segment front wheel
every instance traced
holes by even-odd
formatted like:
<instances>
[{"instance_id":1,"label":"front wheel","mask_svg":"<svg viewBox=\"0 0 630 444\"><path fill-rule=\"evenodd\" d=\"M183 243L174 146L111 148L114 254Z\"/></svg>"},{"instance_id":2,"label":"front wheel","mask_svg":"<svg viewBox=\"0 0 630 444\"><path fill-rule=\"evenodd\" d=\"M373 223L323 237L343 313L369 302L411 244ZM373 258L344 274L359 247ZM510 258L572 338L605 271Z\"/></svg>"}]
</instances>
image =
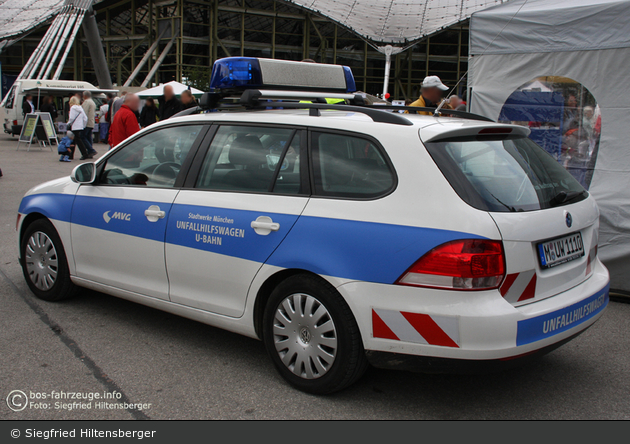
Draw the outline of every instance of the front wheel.
<instances>
[{"instance_id":1,"label":"front wheel","mask_svg":"<svg viewBox=\"0 0 630 444\"><path fill-rule=\"evenodd\" d=\"M350 309L338 292L328 283L312 275L295 275L282 282L272 293L267 303L263 318L263 339L268 352L275 366L285 380L295 387L303 391L315 394L329 394L349 386L361 377L367 367L367 363L358 326Z\"/></svg>"},{"instance_id":2,"label":"front wheel","mask_svg":"<svg viewBox=\"0 0 630 444\"><path fill-rule=\"evenodd\" d=\"M41 219L34 222L27 227L22 240L21 247L22 267L24 276L31 291L39 298L46 301L57 301L71 297L76 293L77 287L72 283L63 246L60 238L52 223L45 219Z\"/></svg>"}]
</instances>

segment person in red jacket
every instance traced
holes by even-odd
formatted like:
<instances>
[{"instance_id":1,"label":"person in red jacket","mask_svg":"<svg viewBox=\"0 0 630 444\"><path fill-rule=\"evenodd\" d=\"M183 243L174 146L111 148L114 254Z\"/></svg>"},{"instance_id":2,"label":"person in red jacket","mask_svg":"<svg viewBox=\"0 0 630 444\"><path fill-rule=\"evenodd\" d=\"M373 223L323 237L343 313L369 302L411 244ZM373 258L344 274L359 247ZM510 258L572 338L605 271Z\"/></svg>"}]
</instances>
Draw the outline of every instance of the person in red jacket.
<instances>
[{"instance_id":1,"label":"person in red jacket","mask_svg":"<svg viewBox=\"0 0 630 444\"><path fill-rule=\"evenodd\" d=\"M109 141L112 148L116 146L127 138L140 130L139 124L136 115L137 110L139 109L140 101L139 97L135 94L128 93L124 96L123 103L119 111L115 113L114 119L110 128L110 137Z\"/></svg>"}]
</instances>

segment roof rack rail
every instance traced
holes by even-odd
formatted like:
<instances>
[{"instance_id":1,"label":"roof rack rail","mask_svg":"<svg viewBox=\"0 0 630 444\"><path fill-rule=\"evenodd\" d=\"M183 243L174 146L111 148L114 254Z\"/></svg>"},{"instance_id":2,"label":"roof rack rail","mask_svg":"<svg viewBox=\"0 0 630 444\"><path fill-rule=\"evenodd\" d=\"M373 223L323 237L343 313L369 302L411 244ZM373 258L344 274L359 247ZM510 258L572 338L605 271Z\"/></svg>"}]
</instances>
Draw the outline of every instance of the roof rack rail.
<instances>
[{"instance_id":1,"label":"roof rack rail","mask_svg":"<svg viewBox=\"0 0 630 444\"><path fill-rule=\"evenodd\" d=\"M340 104L314 103L284 102L263 102L252 108L262 109L269 108L299 109L320 110L336 110L366 114L375 122L409 126L414 124L401 114L387 112L379 109L365 106L361 106ZM318 111L317 113L310 115L319 115Z\"/></svg>"},{"instance_id":2,"label":"roof rack rail","mask_svg":"<svg viewBox=\"0 0 630 444\"><path fill-rule=\"evenodd\" d=\"M442 115L446 115L474 120L492 122L496 123L495 121L485 116L480 115L464 111L460 111L442 108L436 117ZM364 105L372 108L392 110L403 110L411 112L409 113L418 112L428 112L435 116L436 108L392 105L375 105Z\"/></svg>"},{"instance_id":3,"label":"roof rack rail","mask_svg":"<svg viewBox=\"0 0 630 444\"><path fill-rule=\"evenodd\" d=\"M198 107L187 109L173 116L180 117L211 109L234 110L245 110L250 109L259 110L273 108L296 109L308 109L316 111L310 115L320 115L319 110L335 110L360 113L367 115L375 122L409 126L414 124L401 113L388 112L387 110L417 112L426 112L436 117L446 115L480 121L495 122L484 116L463 111L449 110L442 109L438 115L435 114L436 108L389 105L368 105L361 94L290 91L248 89L244 91L226 90L219 92L204 93ZM326 103L326 98L347 100L350 104L336 104ZM224 101L229 98L228 104Z\"/></svg>"}]
</instances>

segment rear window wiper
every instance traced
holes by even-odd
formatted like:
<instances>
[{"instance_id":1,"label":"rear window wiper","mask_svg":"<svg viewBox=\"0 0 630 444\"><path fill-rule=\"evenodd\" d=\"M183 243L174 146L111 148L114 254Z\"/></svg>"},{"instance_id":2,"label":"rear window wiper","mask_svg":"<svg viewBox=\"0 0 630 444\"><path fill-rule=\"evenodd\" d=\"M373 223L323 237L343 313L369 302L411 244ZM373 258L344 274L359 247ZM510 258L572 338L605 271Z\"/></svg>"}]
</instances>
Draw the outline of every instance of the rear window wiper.
<instances>
[{"instance_id":1,"label":"rear window wiper","mask_svg":"<svg viewBox=\"0 0 630 444\"><path fill-rule=\"evenodd\" d=\"M576 198L583 195L586 191L571 191L573 192L559 191L549 202L551 207L559 206Z\"/></svg>"},{"instance_id":2,"label":"rear window wiper","mask_svg":"<svg viewBox=\"0 0 630 444\"><path fill-rule=\"evenodd\" d=\"M524 211L521 209L517 209L514 207L506 204L493 195L495 194L489 193L495 200L505 207L511 212Z\"/></svg>"}]
</instances>

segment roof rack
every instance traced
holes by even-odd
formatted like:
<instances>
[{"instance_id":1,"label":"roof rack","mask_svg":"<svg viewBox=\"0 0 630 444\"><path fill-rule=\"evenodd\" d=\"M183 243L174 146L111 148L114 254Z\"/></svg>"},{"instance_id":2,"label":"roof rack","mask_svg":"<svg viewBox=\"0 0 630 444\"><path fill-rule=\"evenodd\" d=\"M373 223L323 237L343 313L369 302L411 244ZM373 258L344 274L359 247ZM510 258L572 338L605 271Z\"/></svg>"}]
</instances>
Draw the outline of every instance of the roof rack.
<instances>
[{"instance_id":1,"label":"roof rack","mask_svg":"<svg viewBox=\"0 0 630 444\"><path fill-rule=\"evenodd\" d=\"M320 110L336 110L350 112L361 113L367 115L375 122L409 126L414 124L401 114L395 113L390 113L373 107L341 104L313 103L285 102L264 102L253 108L263 109L270 108L299 109L307 109L311 110L310 115L315 116L321 115Z\"/></svg>"},{"instance_id":2,"label":"roof rack","mask_svg":"<svg viewBox=\"0 0 630 444\"><path fill-rule=\"evenodd\" d=\"M447 110L442 109L439 114L435 114L436 108L389 105L367 105L362 95L358 94L273 90L248 89L244 91L233 90L205 93L200 100L200 106L183 111L174 116L179 117L194 114L206 110L232 110L236 111L261 110L272 108L297 109L307 109L312 110L310 114L314 116L321 115L320 110L334 110L361 113L367 115L375 122L409 126L414 124L401 113L388 112L387 110L417 112L426 112L437 117L444 115L489 122L494 122L492 119L465 111ZM326 98L345 100L351 104L336 104L326 103Z\"/></svg>"},{"instance_id":3,"label":"roof rack","mask_svg":"<svg viewBox=\"0 0 630 444\"><path fill-rule=\"evenodd\" d=\"M449 116L465 118L466 119L484 121L496 123L495 121L487 117L473 113L442 108L437 115L435 114L436 108L407 106L389 105L364 105L374 108L390 110L403 110L408 111L413 114L415 112L430 112L433 116L438 117L445 115Z\"/></svg>"}]
</instances>

